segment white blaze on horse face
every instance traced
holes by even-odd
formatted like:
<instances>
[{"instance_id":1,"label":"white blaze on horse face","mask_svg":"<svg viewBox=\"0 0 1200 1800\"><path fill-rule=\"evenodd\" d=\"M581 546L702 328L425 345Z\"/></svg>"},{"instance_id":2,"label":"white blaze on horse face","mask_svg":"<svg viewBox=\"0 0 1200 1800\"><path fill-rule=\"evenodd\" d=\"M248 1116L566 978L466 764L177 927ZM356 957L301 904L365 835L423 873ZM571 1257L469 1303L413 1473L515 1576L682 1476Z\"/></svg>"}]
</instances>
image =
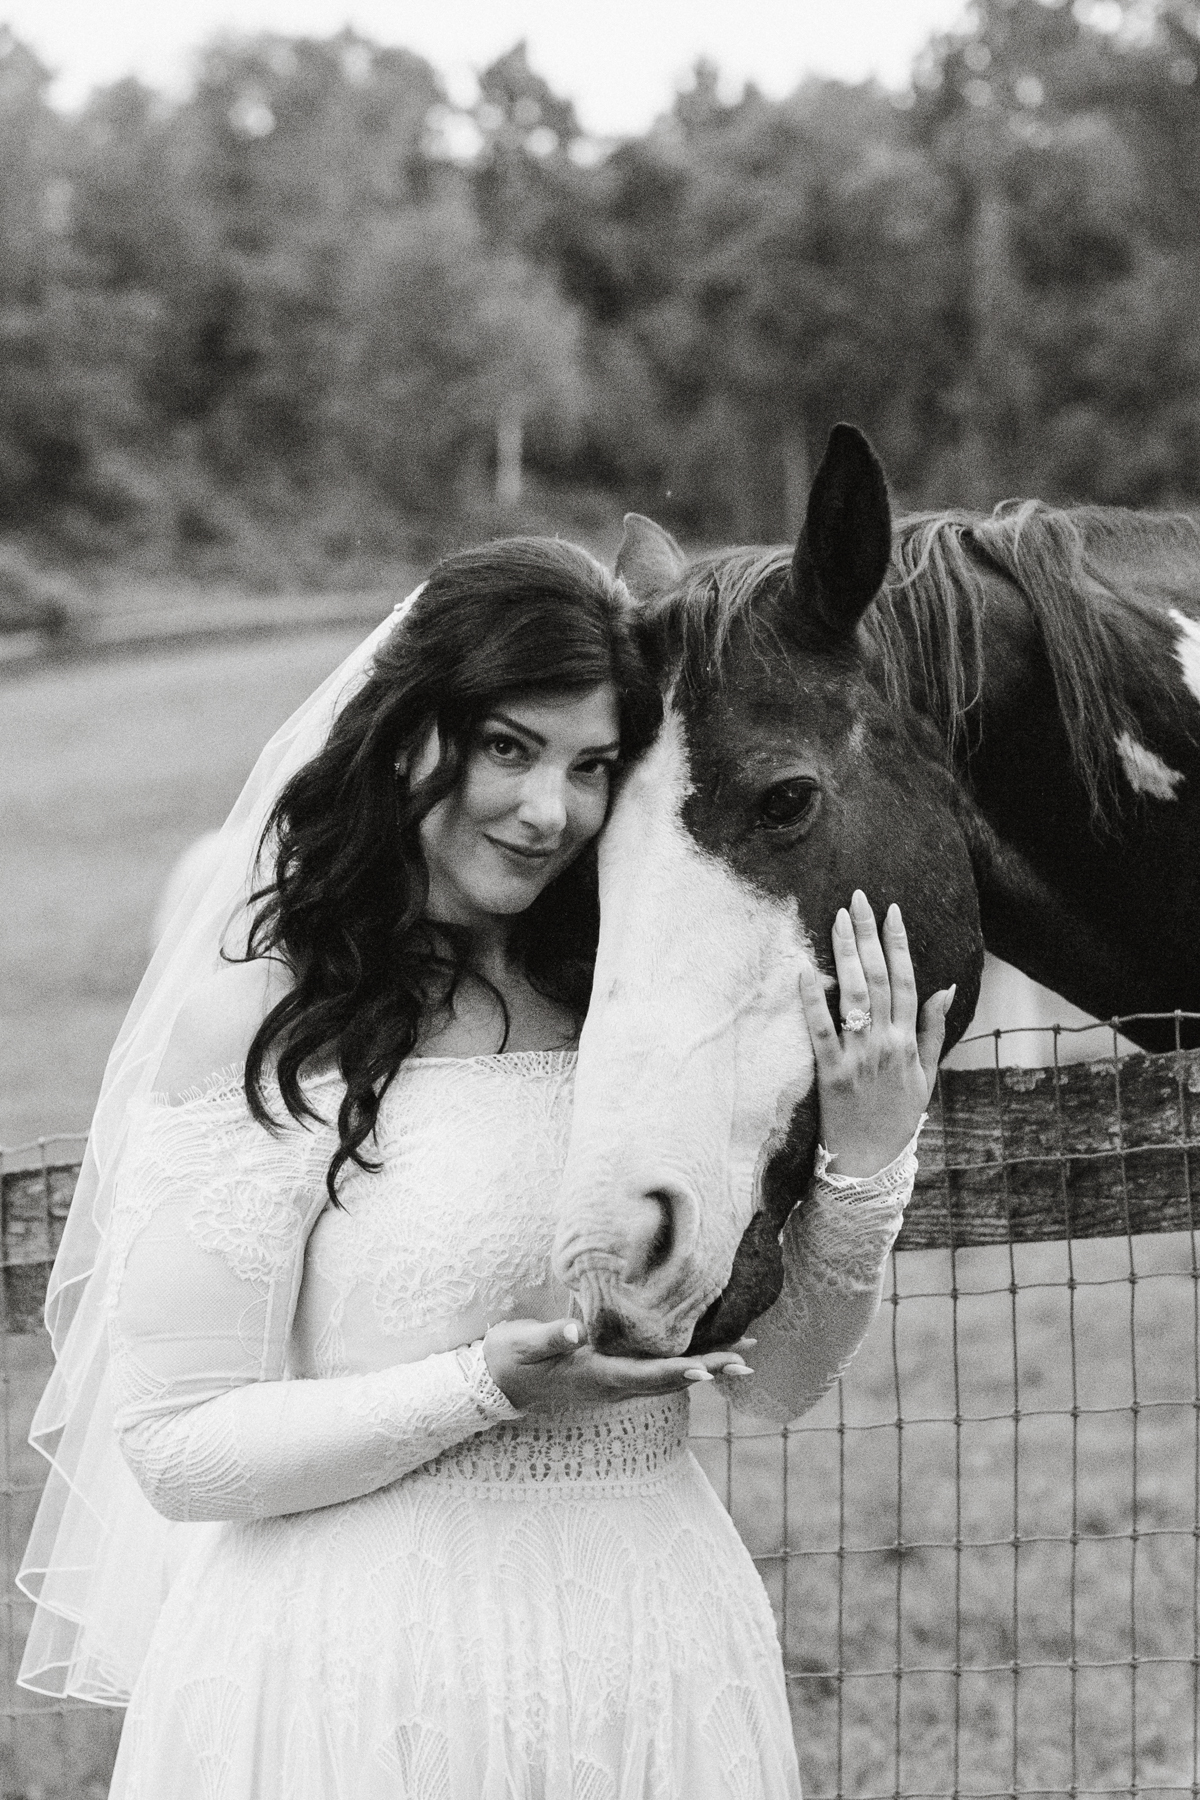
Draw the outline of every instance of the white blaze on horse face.
<instances>
[{"instance_id":1,"label":"white blaze on horse face","mask_svg":"<svg viewBox=\"0 0 1200 1800\"><path fill-rule=\"evenodd\" d=\"M1176 789L1185 778L1182 772L1172 769L1154 752L1134 739L1126 730L1117 737L1116 746L1123 769L1131 787L1139 794L1162 801L1170 801L1176 798Z\"/></svg>"},{"instance_id":2,"label":"white blaze on horse face","mask_svg":"<svg viewBox=\"0 0 1200 1800\"><path fill-rule=\"evenodd\" d=\"M674 1354L685 1348L698 1317L726 1285L738 1243L759 1202L762 1170L815 1077L814 1060L799 995L800 965L812 948L793 901L773 900L750 887L690 837L680 815L691 786L682 722L669 707L660 738L626 780L600 841L601 932L591 1004L580 1042L571 1139L555 1258L556 1273L579 1294L589 1326L601 1310L619 1319L625 1344L651 1353Z\"/></svg>"},{"instance_id":3,"label":"white blaze on horse face","mask_svg":"<svg viewBox=\"0 0 1200 1800\"><path fill-rule=\"evenodd\" d=\"M1178 609L1170 608L1170 616L1180 630L1176 643L1176 655L1181 667L1185 684L1194 698L1200 703L1200 624Z\"/></svg>"}]
</instances>

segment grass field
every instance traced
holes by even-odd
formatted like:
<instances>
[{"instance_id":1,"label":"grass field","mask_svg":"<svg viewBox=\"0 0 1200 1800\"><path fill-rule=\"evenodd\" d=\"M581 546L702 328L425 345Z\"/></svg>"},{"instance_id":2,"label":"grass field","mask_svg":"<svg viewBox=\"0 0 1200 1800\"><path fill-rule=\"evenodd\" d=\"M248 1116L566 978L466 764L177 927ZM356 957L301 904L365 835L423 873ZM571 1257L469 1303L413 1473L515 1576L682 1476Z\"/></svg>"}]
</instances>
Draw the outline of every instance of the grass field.
<instances>
[{"instance_id":1,"label":"grass field","mask_svg":"<svg viewBox=\"0 0 1200 1800\"><path fill-rule=\"evenodd\" d=\"M199 832L221 822L267 737L363 635L353 630L63 665L5 679L0 686L5 748L0 767L0 916L5 921L0 947L0 1143L12 1145L51 1131L86 1130L111 1042L147 960L153 903L176 856Z\"/></svg>"},{"instance_id":2,"label":"grass field","mask_svg":"<svg viewBox=\"0 0 1200 1800\"><path fill-rule=\"evenodd\" d=\"M1197 1290L1190 1242L1174 1236L1076 1244L1033 1245L961 1254L903 1253L877 1323L837 1396L829 1396L792 1432L696 1446L760 1565L781 1615L806 1795L1189 1791L1198 1774L1197 1602L1200 1448L1196 1355ZM724 1429L721 1409L695 1399L693 1430Z\"/></svg>"},{"instance_id":3,"label":"grass field","mask_svg":"<svg viewBox=\"0 0 1200 1800\"><path fill-rule=\"evenodd\" d=\"M1071 1267L1061 1244L990 1252L909 1254L896 1260L895 1289L844 1386L787 1436L726 1433L722 1403L696 1396L696 1448L760 1563L781 1618L807 1794L1186 1792L1196 1777L1196 1590L1200 1439L1196 1363L1197 1295L1190 1244L1176 1237L1075 1245ZM197 832L220 821L266 735L345 653L358 631L67 667L9 680L0 689L6 727L0 799L4 828L0 1143L86 1125L109 1044L144 965L153 900L175 855ZM92 1800L104 1792L112 1751L112 1720L92 1714L13 1721L0 1769L2 1800ZM26 1337L6 1344L10 1457L4 1487L32 1487L41 1467L22 1439L48 1364L45 1341ZM34 1495L15 1493L6 1520L11 1552L24 1541Z\"/></svg>"}]
</instances>

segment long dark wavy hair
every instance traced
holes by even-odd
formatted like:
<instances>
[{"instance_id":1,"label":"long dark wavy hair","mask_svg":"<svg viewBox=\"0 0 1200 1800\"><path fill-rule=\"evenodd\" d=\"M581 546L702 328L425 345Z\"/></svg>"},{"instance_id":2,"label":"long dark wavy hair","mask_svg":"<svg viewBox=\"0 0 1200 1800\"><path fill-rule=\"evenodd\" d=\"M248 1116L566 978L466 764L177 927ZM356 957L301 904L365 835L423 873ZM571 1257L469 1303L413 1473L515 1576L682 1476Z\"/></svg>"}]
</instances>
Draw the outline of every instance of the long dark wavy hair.
<instances>
[{"instance_id":1,"label":"long dark wavy hair","mask_svg":"<svg viewBox=\"0 0 1200 1800\"><path fill-rule=\"evenodd\" d=\"M263 1125L275 1126L264 1087L270 1066L286 1109L298 1120L317 1117L302 1088L303 1072L334 1063L346 1083L337 1118L339 1142L325 1179L335 1205L337 1176L346 1163L375 1168L364 1152L384 1094L432 1013L449 1005L471 961L470 932L425 919L429 878L418 835L421 820L458 782L475 731L503 696L578 694L610 681L616 690L622 761L650 744L661 720L660 690L639 646L630 602L621 584L583 549L555 540L517 537L445 557L377 653L365 679L339 712L324 746L281 790L263 834L260 856L272 877L256 891L246 956L280 958L294 979L290 990L265 1016L248 1050L244 1085L251 1112ZM515 922L515 944L531 984L583 1020L590 992L598 929L594 849L590 845ZM405 775L436 725L441 753L435 769L412 784Z\"/></svg>"}]
</instances>

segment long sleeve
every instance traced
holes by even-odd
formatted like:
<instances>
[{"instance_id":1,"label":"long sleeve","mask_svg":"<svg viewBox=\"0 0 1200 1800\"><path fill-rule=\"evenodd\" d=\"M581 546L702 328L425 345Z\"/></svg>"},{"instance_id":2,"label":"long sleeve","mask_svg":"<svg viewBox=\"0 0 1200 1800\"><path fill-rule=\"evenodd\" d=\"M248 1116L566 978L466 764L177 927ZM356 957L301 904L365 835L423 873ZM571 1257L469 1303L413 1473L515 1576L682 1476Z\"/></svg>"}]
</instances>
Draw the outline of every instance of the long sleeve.
<instances>
[{"instance_id":1,"label":"long sleeve","mask_svg":"<svg viewBox=\"0 0 1200 1800\"><path fill-rule=\"evenodd\" d=\"M751 1357L755 1378L724 1384L737 1409L778 1422L791 1422L803 1415L831 1387L851 1361L878 1311L887 1259L900 1227L917 1169L916 1136L895 1161L870 1179L833 1175L823 1151L807 1195L788 1218L781 1240L785 1271L783 1290L775 1304L750 1327L758 1341Z\"/></svg>"},{"instance_id":2,"label":"long sleeve","mask_svg":"<svg viewBox=\"0 0 1200 1800\"><path fill-rule=\"evenodd\" d=\"M113 1214L113 1265L108 1298L115 1427L123 1454L140 1487L157 1511L174 1520L250 1519L328 1506L378 1489L516 1411L490 1379L479 1343L372 1372L319 1380L286 1379L286 1357L309 1231L325 1204L324 1171L331 1149L330 1132L293 1126L272 1134L250 1119L240 1089L224 1087L171 1106L153 1101L136 1112Z\"/></svg>"}]
</instances>

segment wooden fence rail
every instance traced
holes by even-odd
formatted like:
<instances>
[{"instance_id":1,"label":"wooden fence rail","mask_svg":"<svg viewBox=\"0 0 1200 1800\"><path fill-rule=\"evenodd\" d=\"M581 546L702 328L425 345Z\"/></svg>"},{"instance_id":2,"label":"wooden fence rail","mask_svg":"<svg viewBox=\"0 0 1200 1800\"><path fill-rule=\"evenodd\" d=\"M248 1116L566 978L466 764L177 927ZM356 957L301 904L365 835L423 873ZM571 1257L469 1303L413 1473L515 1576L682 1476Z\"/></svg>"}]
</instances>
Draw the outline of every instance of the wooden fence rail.
<instances>
[{"instance_id":1,"label":"wooden fence rail","mask_svg":"<svg viewBox=\"0 0 1200 1800\"><path fill-rule=\"evenodd\" d=\"M1048 1067L942 1071L921 1146L919 1176L896 1248L963 1248L986 1245L1173 1232L1200 1224L1200 1049Z\"/></svg>"},{"instance_id":2,"label":"wooden fence rail","mask_svg":"<svg viewBox=\"0 0 1200 1800\"><path fill-rule=\"evenodd\" d=\"M967 1248L986 1245L1178 1231L1200 1224L1200 1049L1048 1067L942 1071L922 1141L920 1171L896 1249ZM5 1170L0 1177L0 1262L6 1330L19 1334L39 1329L48 1277L80 1167L77 1160L52 1160L35 1167Z\"/></svg>"}]
</instances>

